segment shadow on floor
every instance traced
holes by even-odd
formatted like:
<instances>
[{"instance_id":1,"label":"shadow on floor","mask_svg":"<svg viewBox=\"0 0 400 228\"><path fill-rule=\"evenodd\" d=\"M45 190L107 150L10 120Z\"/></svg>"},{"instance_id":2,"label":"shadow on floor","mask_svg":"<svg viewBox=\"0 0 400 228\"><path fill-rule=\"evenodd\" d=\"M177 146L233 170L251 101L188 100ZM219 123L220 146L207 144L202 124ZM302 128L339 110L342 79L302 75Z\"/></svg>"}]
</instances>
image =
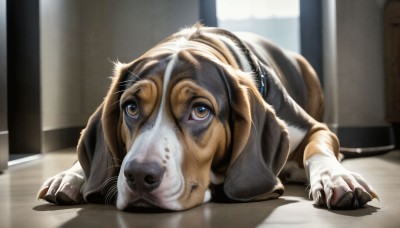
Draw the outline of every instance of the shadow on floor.
<instances>
[{"instance_id":1,"label":"shadow on floor","mask_svg":"<svg viewBox=\"0 0 400 228\"><path fill-rule=\"evenodd\" d=\"M192 209L180 212L146 213L133 213L118 211L115 206L87 204L68 206L59 206L48 204L44 204L34 207L33 210L43 212L81 208L78 212L75 217L62 224L60 227L91 227L95 226L110 227L203 227L255 227L269 217L272 212L278 207L298 202L294 200L277 199L268 201L248 203L233 203L229 204L219 203L207 203ZM243 219L251 217L251 220Z\"/></svg>"},{"instance_id":2,"label":"shadow on floor","mask_svg":"<svg viewBox=\"0 0 400 228\"><path fill-rule=\"evenodd\" d=\"M329 210L333 213L344 216L357 217L361 217L371 215L379 211L380 209L380 208L368 205L367 205L362 208L360 208L356 210ZM319 209L323 209L321 208L315 207L315 208Z\"/></svg>"}]
</instances>

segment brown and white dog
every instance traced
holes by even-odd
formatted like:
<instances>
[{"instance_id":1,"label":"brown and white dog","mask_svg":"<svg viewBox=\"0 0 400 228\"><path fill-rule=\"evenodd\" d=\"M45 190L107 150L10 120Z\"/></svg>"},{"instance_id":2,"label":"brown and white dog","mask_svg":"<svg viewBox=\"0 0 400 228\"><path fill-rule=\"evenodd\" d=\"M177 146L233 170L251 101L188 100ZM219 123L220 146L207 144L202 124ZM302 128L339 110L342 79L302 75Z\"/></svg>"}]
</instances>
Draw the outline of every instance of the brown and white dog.
<instances>
[{"instance_id":1,"label":"brown and white dog","mask_svg":"<svg viewBox=\"0 0 400 228\"><path fill-rule=\"evenodd\" d=\"M319 122L322 114L323 100L322 90L315 72L307 61L299 55L282 50L255 34L233 33L217 28L194 26L172 35L134 61L128 64L117 63L112 84L104 101L90 118L86 128L82 133L77 150L79 159L73 167L47 180L39 190L38 198L57 204L74 204L82 202L105 203L115 203L119 210L129 210L144 207L153 207L176 211L188 209L219 197L235 201L256 201L276 198L283 194L284 188L277 175L294 182L309 182L311 195L316 205L336 209L360 208L378 195L361 176L344 168L338 161L339 145L337 138L325 125Z\"/></svg>"}]
</instances>

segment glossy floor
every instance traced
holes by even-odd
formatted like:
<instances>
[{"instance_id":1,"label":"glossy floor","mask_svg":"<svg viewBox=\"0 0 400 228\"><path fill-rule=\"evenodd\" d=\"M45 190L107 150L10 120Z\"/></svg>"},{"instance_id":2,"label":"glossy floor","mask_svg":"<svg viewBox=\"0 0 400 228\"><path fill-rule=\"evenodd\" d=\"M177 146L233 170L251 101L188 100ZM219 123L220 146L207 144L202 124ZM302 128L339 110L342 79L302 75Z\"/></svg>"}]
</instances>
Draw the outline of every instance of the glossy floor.
<instances>
[{"instance_id":1,"label":"glossy floor","mask_svg":"<svg viewBox=\"0 0 400 228\"><path fill-rule=\"evenodd\" d=\"M72 149L45 154L41 159L18 165L13 166L0 175L0 228L11 227L92 227L265 227L342 227L346 226L357 227L400 227L400 151L396 151L380 156L347 160L343 162L344 166L363 175L374 186L380 197L380 202L374 200L362 209L346 211L331 211L314 207L305 190L305 186L291 185L287 186L284 196L276 200L261 202L232 204L208 203L196 208L187 211L170 213L129 213L119 211L113 206L87 204L74 206L55 206L35 199L36 192L43 181L49 177L71 166L76 157Z\"/></svg>"}]
</instances>

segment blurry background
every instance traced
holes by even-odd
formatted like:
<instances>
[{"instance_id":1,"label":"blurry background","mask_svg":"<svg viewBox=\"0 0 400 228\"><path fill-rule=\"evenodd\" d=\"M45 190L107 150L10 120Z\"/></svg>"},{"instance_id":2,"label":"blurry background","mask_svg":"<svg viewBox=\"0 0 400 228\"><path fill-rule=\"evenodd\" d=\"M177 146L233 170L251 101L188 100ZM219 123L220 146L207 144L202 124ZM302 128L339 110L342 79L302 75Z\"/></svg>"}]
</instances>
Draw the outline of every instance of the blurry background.
<instances>
[{"instance_id":1,"label":"blurry background","mask_svg":"<svg viewBox=\"0 0 400 228\"><path fill-rule=\"evenodd\" d=\"M218 26L233 31L246 31L256 33L265 37L282 47L299 53L301 52L300 43L300 0L285 0L281 1L273 0L217 0L216 3Z\"/></svg>"},{"instance_id":2,"label":"blurry background","mask_svg":"<svg viewBox=\"0 0 400 228\"><path fill-rule=\"evenodd\" d=\"M341 138L343 147L349 151L386 151L394 148L399 135L395 136L400 120L400 64L400 44L399 10L389 9L398 6L399 1L372 0L323 1L317 0L84 0L0 0L0 170L7 168L7 161L74 146L89 117L103 100L109 86L113 68L113 61L130 62L164 38L180 29L201 21L208 26L218 26L231 30L251 31L264 36L283 47L303 54L315 68L324 86L326 103L325 121Z\"/></svg>"}]
</instances>

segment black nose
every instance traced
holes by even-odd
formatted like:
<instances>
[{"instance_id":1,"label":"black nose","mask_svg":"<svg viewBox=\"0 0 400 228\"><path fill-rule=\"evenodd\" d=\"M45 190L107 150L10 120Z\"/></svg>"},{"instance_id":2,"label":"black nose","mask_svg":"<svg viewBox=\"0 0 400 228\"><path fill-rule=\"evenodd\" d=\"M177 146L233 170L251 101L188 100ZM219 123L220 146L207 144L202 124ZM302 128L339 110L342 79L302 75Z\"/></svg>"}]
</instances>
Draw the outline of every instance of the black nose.
<instances>
[{"instance_id":1,"label":"black nose","mask_svg":"<svg viewBox=\"0 0 400 228\"><path fill-rule=\"evenodd\" d=\"M135 160L127 162L124 168L124 173L127 182L131 189L138 191L145 191L149 192L159 187L161 183L164 174L164 170L158 163L154 162L144 162L142 163Z\"/></svg>"}]
</instances>

